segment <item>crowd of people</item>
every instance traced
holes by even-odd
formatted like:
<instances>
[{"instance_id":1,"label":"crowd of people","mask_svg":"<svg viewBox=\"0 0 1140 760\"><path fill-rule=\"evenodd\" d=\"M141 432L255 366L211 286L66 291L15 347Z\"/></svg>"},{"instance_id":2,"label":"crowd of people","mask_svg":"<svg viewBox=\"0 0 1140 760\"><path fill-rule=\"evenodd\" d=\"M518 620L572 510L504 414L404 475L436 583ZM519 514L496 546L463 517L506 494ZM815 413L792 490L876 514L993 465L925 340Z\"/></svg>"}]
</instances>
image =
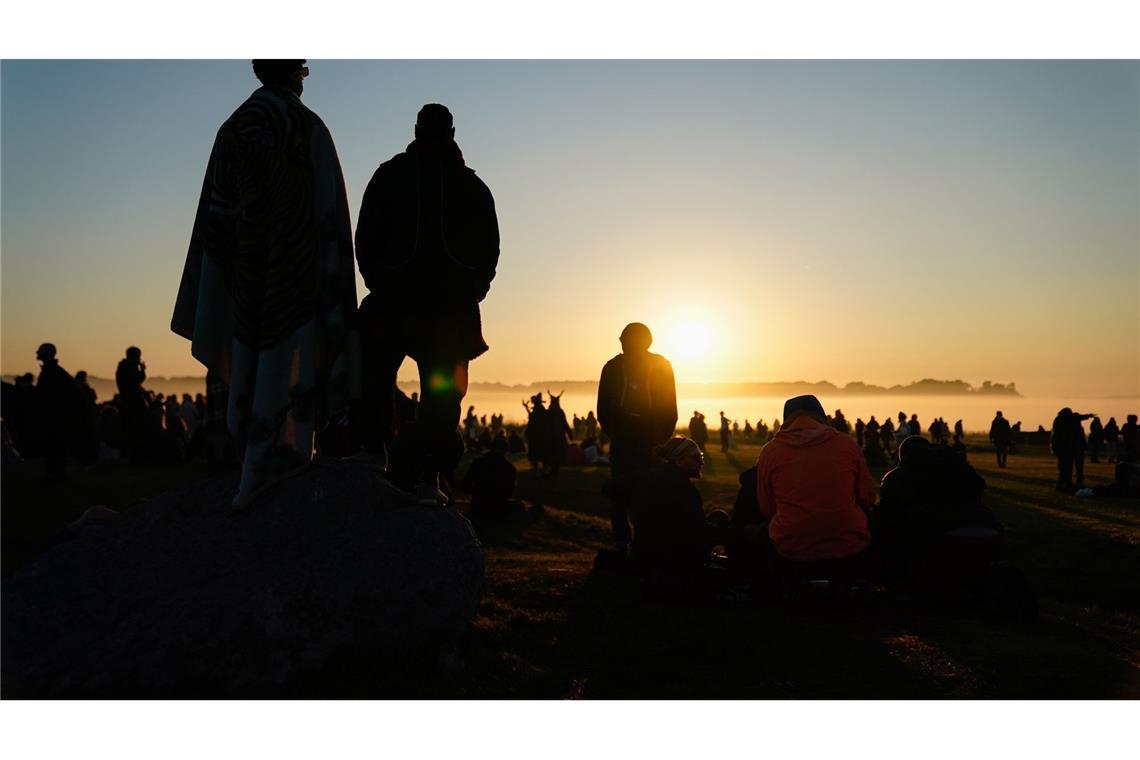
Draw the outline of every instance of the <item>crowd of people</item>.
<instances>
[{"instance_id":1,"label":"crowd of people","mask_svg":"<svg viewBox=\"0 0 1140 760\"><path fill-rule=\"evenodd\" d=\"M55 345L45 342L36 352L42 368L37 378L29 372L3 384L3 460L44 458L46 480L53 482L65 481L67 461L72 460L81 467L92 467L102 460L127 460L135 464L174 463L202 457L211 462L234 460L233 446L225 427L226 391L224 385L206 383L205 394L165 395L145 388L146 369L137 346L128 348L116 371L116 394L102 402L82 369L73 376L60 364Z\"/></svg>"},{"instance_id":2,"label":"crowd of people","mask_svg":"<svg viewBox=\"0 0 1140 760\"><path fill-rule=\"evenodd\" d=\"M980 499L986 485L967 461L962 422L935 418L925 429L915 413L849 422L841 409L829 416L814 395L786 401L781 419L738 422L719 412L720 451L731 452L743 441L763 444L755 466L744 473L733 513L706 514L693 480L701 478L710 434L704 413L693 411L686 437L677 436L677 396L672 364L654 352L649 326L633 321L617 337L622 350L601 368L595 414L568 419L559 395L538 393L524 402L526 425L508 426L501 415L462 414L470 363L487 351L479 310L495 276L499 255L498 224L492 192L465 162L449 109L433 102L418 111L411 144L376 169L364 192L354 237L342 172L329 129L300 99L309 71L303 60L253 61L254 74L262 84L218 130L204 180L171 326L207 370L205 394L175 398L145 390L146 368L139 349L131 346L117 367L115 397L100 403L82 372L70 376L50 342L39 347L40 375L4 385L4 456L43 455L49 480L64 479L69 455L84 465L112 455L138 463L178 461L197 457L241 468L233 508L248 509L270 486L302 470L316 455L347 458L377 469L424 506L452 506L456 487L470 491L474 517L515 515L515 459L525 457L536 474L554 478L566 464L609 465L606 487L614 547L606 557L666 587L689 585L718 545L759 588L792 588L798 579L849 580L868 576L915 585L953 581L976 589L998 560L1002 528ZM1054 421L1051 439L1062 490L1082 489L1084 455L1135 466L1136 415L1121 426L1063 408ZM1001 469L1020 440L1020 421L1011 425L999 411L988 433ZM396 386L396 373L407 356L416 361L421 391L408 397ZM369 294L357 305L354 279L358 268ZM870 469L890 466L877 496ZM456 475L465 451L477 452L461 480Z\"/></svg>"}]
</instances>

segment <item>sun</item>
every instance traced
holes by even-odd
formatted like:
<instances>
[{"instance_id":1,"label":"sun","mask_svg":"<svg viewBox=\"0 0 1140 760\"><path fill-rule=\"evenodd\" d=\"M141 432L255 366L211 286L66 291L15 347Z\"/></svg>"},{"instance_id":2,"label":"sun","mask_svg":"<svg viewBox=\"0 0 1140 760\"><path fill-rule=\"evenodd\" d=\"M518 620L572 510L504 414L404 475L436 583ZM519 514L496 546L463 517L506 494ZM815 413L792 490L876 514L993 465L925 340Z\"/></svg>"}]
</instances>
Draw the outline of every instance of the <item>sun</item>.
<instances>
[{"instance_id":1,"label":"sun","mask_svg":"<svg viewBox=\"0 0 1140 760\"><path fill-rule=\"evenodd\" d=\"M653 350L658 351L673 363L677 374L692 377L701 377L715 374L714 368L719 340L719 334L709 322L698 317L679 319L663 327L660 340L655 342Z\"/></svg>"}]
</instances>

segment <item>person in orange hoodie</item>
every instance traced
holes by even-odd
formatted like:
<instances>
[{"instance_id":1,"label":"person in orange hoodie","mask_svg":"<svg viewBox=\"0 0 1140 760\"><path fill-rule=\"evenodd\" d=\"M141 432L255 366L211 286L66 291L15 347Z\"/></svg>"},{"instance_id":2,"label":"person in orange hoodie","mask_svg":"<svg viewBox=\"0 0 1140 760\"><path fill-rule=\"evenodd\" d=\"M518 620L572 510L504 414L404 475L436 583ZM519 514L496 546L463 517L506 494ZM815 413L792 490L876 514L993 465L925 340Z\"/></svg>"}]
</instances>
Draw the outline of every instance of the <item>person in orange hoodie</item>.
<instances>
[{"instance_id":1,"label":"person in orange hoodie","mask_svg":"<svg viewBox=\"0 0 1140 760\"><path fill-rule=\"evenodd\" d=\"M784 424L777 435L762 449L757 462L757 495L760 511L768 520L768 537L775 552L784 559L799 563L854 558L866 550L870 542L868 512L876 502L876 491L867 464L855 441L829 425L822 405L814 395L805 395L789 399L784 406Z\"/></svg>"}]
</instances>

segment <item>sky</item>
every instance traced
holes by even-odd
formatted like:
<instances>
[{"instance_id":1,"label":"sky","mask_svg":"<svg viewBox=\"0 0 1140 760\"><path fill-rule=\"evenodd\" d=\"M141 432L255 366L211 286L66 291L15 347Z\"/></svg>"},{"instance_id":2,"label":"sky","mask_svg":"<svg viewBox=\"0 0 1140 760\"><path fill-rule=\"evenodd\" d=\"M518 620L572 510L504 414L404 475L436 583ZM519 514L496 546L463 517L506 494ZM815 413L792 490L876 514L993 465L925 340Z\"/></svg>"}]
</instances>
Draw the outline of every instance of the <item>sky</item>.
<instances>
[{"instance_id":1,"label":"sky","mask_svg":"<svg viewBox=\"0 0 1140 760\"><path fill-rule=\"evenodd\" d=\"M471 365L473 382L596 378L626 322L645 321L682 382L823 380L891 385L926 378L1014 382L1024 394L1140 395L1140 64L1134 61L794 62L790 61L312 61L303 99L330 127L344 168L353 220L371 172L410 142L416 111L426 102L448 104L464 156L495 194L502 244L498 275L483 306L484 334L492 350ZM248 61L3 61L0 70L0 360L4 374L35 370L35 346L52 341L65 368L109 377L127 345L140 345L151 376L205 374L169 325L209 149L219 124L258 86Z\"/></svg>"}]
</instances>

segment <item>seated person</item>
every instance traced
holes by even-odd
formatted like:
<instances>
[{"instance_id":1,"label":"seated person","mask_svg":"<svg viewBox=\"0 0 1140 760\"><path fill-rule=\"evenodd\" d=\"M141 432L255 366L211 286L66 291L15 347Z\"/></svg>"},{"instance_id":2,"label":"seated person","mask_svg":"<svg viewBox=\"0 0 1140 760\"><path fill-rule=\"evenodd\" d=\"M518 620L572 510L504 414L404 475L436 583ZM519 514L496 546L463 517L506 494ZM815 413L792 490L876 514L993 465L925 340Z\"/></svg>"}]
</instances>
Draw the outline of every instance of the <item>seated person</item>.
<instances>
[{"instance_id":1,"label":"seated person","mask_svg":"<svg viewBox=\"0 0 1140 760\"><path fill-rule=\"evenodd\" d=\"M981 503L985 482L967 462L949 446L931 444L925 438L911 436L900 445L900 464L883 476L880 503L874 514L873 526L876 551L887 579L903 581L908 585L926 585L932 582L940 585L981 582L989 563L997 559L1002 528L990 510Z\"/></svg>"},{"instance_id":2,"label":"seated person","mask_svg":"<svg viewBox=\"0 0 1140 760\"><path fill-rule=\"evenodd\" d=\"M814 395L806 395L789 399L784 406L784 426L762 450L757 461L756 493L760 513L768 518L767 537L774 552L773 558L781 576L809 576L818 571L821 578L857 575L861 570L864 554L870 542L867 513L875 503L875 487L863 455L852 437L839 432L828 423L822 405Z\"/></svg>"},{"instance_id":3,"label":"seated person","mask_svg":"<svg viewBox=\"0 0 1140 760\"><path fill-rule=\"evenodd\" d=\"M462 488L473 496L470 515L474 519L486 518L501 519L513 514L521 514L526 510L520 502L512 500L516 482L516 468L506 457L508 445L506 438L499 437L492 440L490 450L473 461L462 481Z\"/></svg>"},{"instance_id":4,"label":"seated person","mask_svg":"<svg viewBox=\"0 0 1140 760\"><path fill-rule=\"evenodd\" d=\"M1118 462L1114 470L1114 482L1109 485L1083 489L1077 492L1077 496L1087 497L1089 496L1115 498L1140 498L1140 463L1130 462Z\"/></svg>"},{"instance_id":5,"label":"seated person","mask_svg":"<svg viewBox=\"0 0 1140 760\"><path fill-rule=\"evenodd\" d=\"M656 454L664 463L612 479L605 484L603 491L611 499L626 504L633 527L631 550L633 563L642 574L649 576L682 576L699 570L709 559L714 543L714 530L706 522L701 495L691 480L701 478L704 458L697 444L690 439L677 437L658 447Z\"/></svg>"}]
</instances>

